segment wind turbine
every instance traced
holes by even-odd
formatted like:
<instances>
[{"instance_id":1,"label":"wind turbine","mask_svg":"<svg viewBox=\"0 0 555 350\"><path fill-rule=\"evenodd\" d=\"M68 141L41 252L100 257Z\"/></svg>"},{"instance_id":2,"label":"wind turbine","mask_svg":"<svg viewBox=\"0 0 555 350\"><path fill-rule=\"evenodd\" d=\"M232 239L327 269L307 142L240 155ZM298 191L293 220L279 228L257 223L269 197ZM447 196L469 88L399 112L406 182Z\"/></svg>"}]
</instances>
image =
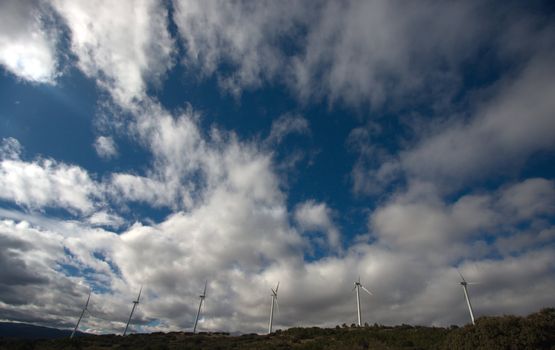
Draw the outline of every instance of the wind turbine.
<instances>
[{"instance_id":1,"label":"wind turbine","mask_svg":"<svg viewBox=\"0 0 555 350\"><path fill-rule=\"evenodd\" d=\"M353 291L356 290L357 310L358 322L358 326L361 326L361 313L360 302L359 289L361 288L367 293L372 296L372 293L360 283L360 277L359 275L358 281L355 281Z\"/></svg>"},{"instance_id":2,"label":"wind turbine","mask_svg":"<svg viewBox=\"0 0 555 350\"><path fill-rule=\"evenodd\" d=\"M133 314L137 305L139 304L142 290L142 286L141 286L137 299L138 300L133 301L133 306L128 320L127 324L123 333L123 336L125 336L130 322Z\"/></svg>"},{"instance_id":3,"label":"wind turbine","mask_svg":"<svg viewBox=\"0 0 555 350\"><path fill-rule=\"evenodd\" d=\"M478 283L471 282L467 282L464 278L462 274L459 270L457 270L461 278L461 280L460 284L463 288L464 293L465 297L468 307L472 322L473 325L475 325L475 320L471 303L469 297L467 289L467 285L476 284Z\"/></svg>"},{"instance_id":4,"label":"wind turbine","mask_svg":"<svg viewBox=\"0 0 555 350\"><path fill-rule=\"evenodd\" d=\"M196 330L199 317L202 305L204 300L206 296L207 281L205 281L204 291L203 291L202 295L198 296L200 297L200 302L194 325L193 333L196 333Z\"/></svg>"},{"instance_id":5,"label":"wind turbine","mask_svg":"<svg viewBox=\"0 0 555 350\"><path fill-rule=\"evenodd\" d=\"M91 295L91 290L89 290L89 292L87 300L78 320L76 325L75 326L73 331L70 336L70 339L73 338L77 330L81 320L86 310L87 310Z\"/></svg>"},{"instance_id":6,"label":"wind turbine","mask_svg":"<svg viewBox=\"0 0 555 350\"><path fill-rule=\"evenodd\" d=\"M272 294L271 295L272 299L271 304L270 314L269 327L268 333L269 335L272 331L273 317L274 308L274 304L277 305L277 295L279 287L279 281L276 286L275 291L272 287L271 290ZM279 311L279 307L278 305L278 309Z\"/></svg>"}]
</instances>

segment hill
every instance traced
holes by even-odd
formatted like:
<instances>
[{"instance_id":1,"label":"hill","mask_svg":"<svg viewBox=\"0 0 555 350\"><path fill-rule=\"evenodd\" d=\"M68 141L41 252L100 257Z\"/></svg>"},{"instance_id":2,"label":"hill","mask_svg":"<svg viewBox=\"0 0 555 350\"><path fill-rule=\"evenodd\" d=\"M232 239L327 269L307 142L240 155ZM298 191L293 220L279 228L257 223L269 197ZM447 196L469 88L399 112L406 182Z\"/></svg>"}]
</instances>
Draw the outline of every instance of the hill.
<instances>
[{"instance_id":1,"label":"hill","mask_svg":"<svg viewBox=\"0 0 555 350\"><path fill-rule=\"evenodd\" d=\"M125 337L110 335L95 336L89 335L73 340L68 339L29 341L16 341L0 340L0 349L20 348L25 349L243 349L330 349L339 350L343 349L394 350L452 350L465 349L492 350L510 350L514 349L525 350L555 350L555 309L549 308L526 317L507 316L478 318L476 326L441 328L404 325L391 327L377 325L365 327L337 327L332 329L320 328L293 328L268 335L249 334L238 336L231 336L226 333L207 333L193 334L180 332L166 333L136 334Z\"/></svg>"},{"instance_id":2,"label":"hill","mask_svg":"<svg viewBox=\"0 0 555 350\"><path fill-rule=\"evenodd\" d=\"M71 335L72 331L33 325L24 323L4 322L0 322L0 338L8 338L31 339L53 339L66 338ZM81 336L86 333L77 332L77 335Z\"/></svg>"}]
</instances>

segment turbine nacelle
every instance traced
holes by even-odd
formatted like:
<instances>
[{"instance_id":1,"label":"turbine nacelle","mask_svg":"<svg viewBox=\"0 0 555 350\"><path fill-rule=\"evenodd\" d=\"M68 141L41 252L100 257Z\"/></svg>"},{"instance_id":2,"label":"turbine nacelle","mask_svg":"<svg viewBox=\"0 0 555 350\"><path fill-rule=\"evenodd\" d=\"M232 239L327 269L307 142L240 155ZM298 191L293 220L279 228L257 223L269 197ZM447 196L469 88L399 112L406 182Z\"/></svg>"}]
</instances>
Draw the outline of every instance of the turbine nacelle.
<instances>
[{"instance_id":1,"label":"turbine nacelle","mask_svg":"<svg viewBox=\"0 0 555 350\"><path fill-rule=\"evenodd\" d=\"M359 279L356 281L354 283L353 291L358 288L359 288L363 289L366 293L372 296L373 295L366 287L362 285L360 281L360 276Z\"/></svg>"},{"instance_id":2,"label":"turbine nacelle","mask_svg":"<svg viewBox=\"0 0 555 350\"><path fill-rule=\"evenodd\" d=\"M140 299L142 291L142 287L143 288L141 285L140 289L137 299L131 303L138 304L140 303Z\"/></svg>"},{"instance_id":3,"label":"turbine nacelle","mask_svg":"<svg viewBox=\"0 0 555 350\"><path fill-rule=\"evenodd\" d=\"M202 295L198 296L203 299L206 297L207 284L207 281L206 279L204 289Z\"/></svg>"},{"instance_id":4,"label":"turbine nacelle","mask_svg":"<svg viewBox=\"0 0 555 350\"><path fill-rule=\"evenodd\" d=\"M459 283L460 285L465 286L469 285L473 285L480 284L477 282L472 282L466 281L464 277L460 271L458 270L457 270L461 278L461 281Z\"/></svg>"}]
</instances>

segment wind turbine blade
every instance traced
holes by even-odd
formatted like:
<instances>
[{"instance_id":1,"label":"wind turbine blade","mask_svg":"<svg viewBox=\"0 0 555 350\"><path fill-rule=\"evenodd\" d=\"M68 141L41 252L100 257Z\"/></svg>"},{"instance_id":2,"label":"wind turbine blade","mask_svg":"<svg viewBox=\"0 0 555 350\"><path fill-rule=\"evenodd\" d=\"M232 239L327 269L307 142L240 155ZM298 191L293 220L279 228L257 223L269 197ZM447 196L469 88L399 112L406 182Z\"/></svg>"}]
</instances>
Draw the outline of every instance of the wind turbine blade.
<instances>
[{"instance_id":1,"label":"wind turbine blade","mask_svg":"<svg viewBox=\"0 0 555 350\"><path fill-rule=\"evenodd\" d=\"M279 287L280 282L278 281L275 291L276 295L277 294Z\"/></svg>"},{"instance_id":2,"label":"wind turbine blade","mask_svg":"<svg viewBox=\"0 0 555 350\"><path fill-rule=\"evenodd\" d=\"M352 290L353 292L357 287L356 283Z\"/></svg>"},{"instance_id":3,"label":"wind turbine blade","mask_svg":"<svg viewBox=\"0 0 555 350\"><path fill-rule=\"evenodd\" d=\"M143 287L142 285L141 285L137 300L137 303L139 303Z\"/></svg>"},{"instance_id":4,"label":"wind turbine blade","mask_svg":"<svg viewBox=\"0 0 555 350\"><path fill-rule=\"evenodd\" d=\"M468 285L474 285L481 284L481 282L467 282Z\"/></svg>"},{"instance_id":5,"label":"wind turbine blade","mask_svg":"<svg viewBox=\"0 0 555 350\"><path fill-rule=\"evenodd\" d=\"M206 297L207 284L207 280L206 279L204 288L203 292L203 296Z\"/></svg>"},{"instance_id":6,"label":"wind turbine blade","mask_svg":"<svg viewBox=\"0 0 555 350\"><path fill-rule=\"evenodd\" d=\"M367 289L363 286L361 284L361 288L370 295L372 296L373 294Z\"/></svg>"},{"instance_id":7,"label":"wind turbine blade","mask_svg":"<svg viewBox=\"0 0 555 350\"><path fill-rule=\"evenodd\" d=\"M91 290L89 290L89 292L88 296L85 306L84 310L85 308L85 311L88 307L91 295Z\"/></svg>"},{"instance_id":8,"label":"wind turbine blade","mask_svg":"<svg viewBox=\"0 0 555 350\"><path fill-rule=\"evenodd\" d=\"M278 300L277 299L277 295L275 298L275 301L277 313L280 313Z\"/></svg>"},{"instance_id":9,"label":"wind turbine blade","mask_svg":"<svg viewBox=\"0 0 555 350\"><path fill-rule=\"evenodd\" d=\"M467 282L466 281L463 276L459 269L457 269L457 271L459 274L463 282Z\"/></svg>"}]
</instances>

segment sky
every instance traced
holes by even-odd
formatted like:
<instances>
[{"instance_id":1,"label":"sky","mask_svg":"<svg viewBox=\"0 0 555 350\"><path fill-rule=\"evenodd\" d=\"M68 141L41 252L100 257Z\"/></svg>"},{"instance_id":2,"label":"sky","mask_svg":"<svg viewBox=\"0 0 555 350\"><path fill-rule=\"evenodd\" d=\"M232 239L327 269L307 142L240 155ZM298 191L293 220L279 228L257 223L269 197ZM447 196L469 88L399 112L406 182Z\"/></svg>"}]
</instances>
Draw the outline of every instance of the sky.
<instances>
[{"instance_id":1,"label":"sky","mask_svg":"<svg viewBox=\"0 0 555 350\"><path fill-rule=\"evenodd\" d=\"M7 0L0 3L0 319L72 329L91 290L91 302L79 329L95 333L121 333L141 285L144 292L131 324L131 332L191 331L205 280L208 291L197 330L264 333L268 326L272 287L280 283L274 329L301 326L331 326L356 323L356 301L352 283L359 279L374 295L361 294L362 320L371 324L463 325L470 322L458 273L479 284L468 286L476 317L508 314L525 315L555 305L555 10L550 1L335 1Z\"/></svg>"}]
</instances>

